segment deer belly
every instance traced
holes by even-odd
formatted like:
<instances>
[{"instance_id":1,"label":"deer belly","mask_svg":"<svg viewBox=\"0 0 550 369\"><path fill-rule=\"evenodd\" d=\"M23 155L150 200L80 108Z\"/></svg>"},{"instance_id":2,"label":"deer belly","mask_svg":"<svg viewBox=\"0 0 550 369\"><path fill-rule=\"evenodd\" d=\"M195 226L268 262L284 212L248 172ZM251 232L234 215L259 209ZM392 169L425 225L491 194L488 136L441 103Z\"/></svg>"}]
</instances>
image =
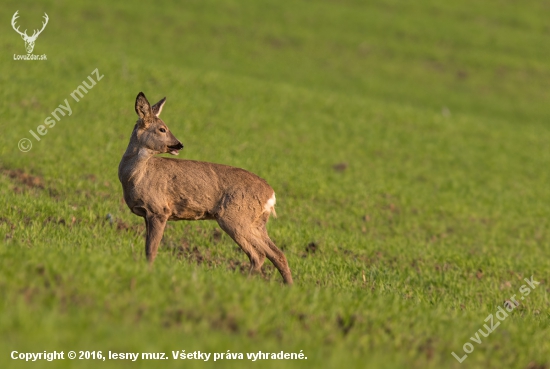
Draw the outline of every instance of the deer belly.
<instances>
[{"instance_id":1,"label":"deer belly","mask_svg":"<svg viewBox=\"0 0 550 369\"><path fill-rule=\"evenodd\" d=\"M211 213L210 209L204 208L206 207L197 206L184 199L181 199L184 201L180 201L172 207L172 213L169 219L172 220L202 220L215 219L215 215Z\"/></svg>"}]
</instances>

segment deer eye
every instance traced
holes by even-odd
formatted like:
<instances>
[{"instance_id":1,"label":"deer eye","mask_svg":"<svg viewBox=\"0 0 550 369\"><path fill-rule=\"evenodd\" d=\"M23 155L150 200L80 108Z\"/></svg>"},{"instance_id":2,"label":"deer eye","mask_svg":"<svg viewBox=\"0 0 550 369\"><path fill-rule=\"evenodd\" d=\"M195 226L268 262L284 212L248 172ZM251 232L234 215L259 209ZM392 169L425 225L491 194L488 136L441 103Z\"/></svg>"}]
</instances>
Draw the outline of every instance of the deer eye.
<instances>
[{"instance_id":1,"label":"deer eye","mask_svg":"<svg viewBox=\"0 0 550 369\"><path fill-rule=\"evenodd\" d=\"M166 129L164 128L159 128L159 131L165 133L166 131Z\"/></svg>"}]
</instances>

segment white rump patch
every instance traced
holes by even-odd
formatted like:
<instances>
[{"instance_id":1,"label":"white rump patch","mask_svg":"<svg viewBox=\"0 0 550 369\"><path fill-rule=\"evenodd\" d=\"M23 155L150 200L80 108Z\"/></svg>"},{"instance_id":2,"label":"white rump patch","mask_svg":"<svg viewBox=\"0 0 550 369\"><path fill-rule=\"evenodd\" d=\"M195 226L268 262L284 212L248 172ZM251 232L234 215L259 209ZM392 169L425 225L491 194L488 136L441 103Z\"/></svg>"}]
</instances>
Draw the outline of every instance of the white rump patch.
<instances>
[{"instance_id":1,"label":"white rump patch","mask_svg":"<svg viewBox=\"0 0 550 369\"><path fill-rule=\"evenodd\" d=\"M265 205L264 206L265 212L272 213L274 217L277 217L275 210L276 199L275 194L274 192L272 196L272 197L268 199Z\"/></svg>"}]
</instances>

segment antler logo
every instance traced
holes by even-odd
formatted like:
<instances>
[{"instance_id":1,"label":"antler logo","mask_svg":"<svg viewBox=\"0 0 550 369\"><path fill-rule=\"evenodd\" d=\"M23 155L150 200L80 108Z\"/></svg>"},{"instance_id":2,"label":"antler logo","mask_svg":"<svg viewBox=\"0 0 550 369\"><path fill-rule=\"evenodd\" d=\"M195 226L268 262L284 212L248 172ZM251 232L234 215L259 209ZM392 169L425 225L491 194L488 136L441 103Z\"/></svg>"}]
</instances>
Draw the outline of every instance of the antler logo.
<instances>
[{"instance_id":1,"label":"antler logo","mask_svg":"<svg viewBox=\"0 0 550 369\"><path fill-rule=\"evenodd\" d=\"M19 16L18 15L18 11L16 11L12 18L11 24L13 28L17 33L21 35L25 43L25 47L29 55L33 51L35 44L37 38L47 25L49 19L46 12L44 16L45 22L42 23L42 30L34 30L33 34L30 36L27 35L26 30L24 32L20 32L18 26L16 29L16 20Z\"/></svg>"}]
</instances>

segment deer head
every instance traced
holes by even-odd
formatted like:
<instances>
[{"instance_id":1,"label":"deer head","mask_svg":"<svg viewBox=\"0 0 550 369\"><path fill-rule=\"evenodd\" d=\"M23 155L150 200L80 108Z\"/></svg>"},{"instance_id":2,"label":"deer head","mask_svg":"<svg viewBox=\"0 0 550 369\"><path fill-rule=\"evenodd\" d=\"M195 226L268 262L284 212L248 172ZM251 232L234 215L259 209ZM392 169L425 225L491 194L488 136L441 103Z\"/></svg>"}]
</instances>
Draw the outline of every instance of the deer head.
<instances>
[{"instance_id":1,"label":"deer head","mask_svg":"<svg viewBox=\"0 0 550 369\"><path fill-rule=\"evenodd\" d=\"M135 127L135 131L138 142L138 147L146 149L151 155L163 153L169 153L176 156L183 147L181 143L172 133L165 124L159 117L160 114L166 101L165 97L151 107L143 92L140 92L136 99L135 110L138 115L139 119Z\"/></svg>"},{"instance_id":2,"label":"deer head","mask_svg":"<svg viewBox=\"0 0 550 369\"><path fill-rule=\"evenodd\" d=\"M16 11L12 18L11 24L14 30L19 34L20 34L25 43L25 47L28 53L31 54L34 48L35 42L40 33L43 31L47 24L49 19L46 12L44 16L45 22L42 23L42 29L38 31L39 30L34 30L33 34L29 37L26 33L26 29L24 32L20 32L18 25L16 29L16 20L19 16L18 15L18 11Z\"/></svg>"}]
</instances>

